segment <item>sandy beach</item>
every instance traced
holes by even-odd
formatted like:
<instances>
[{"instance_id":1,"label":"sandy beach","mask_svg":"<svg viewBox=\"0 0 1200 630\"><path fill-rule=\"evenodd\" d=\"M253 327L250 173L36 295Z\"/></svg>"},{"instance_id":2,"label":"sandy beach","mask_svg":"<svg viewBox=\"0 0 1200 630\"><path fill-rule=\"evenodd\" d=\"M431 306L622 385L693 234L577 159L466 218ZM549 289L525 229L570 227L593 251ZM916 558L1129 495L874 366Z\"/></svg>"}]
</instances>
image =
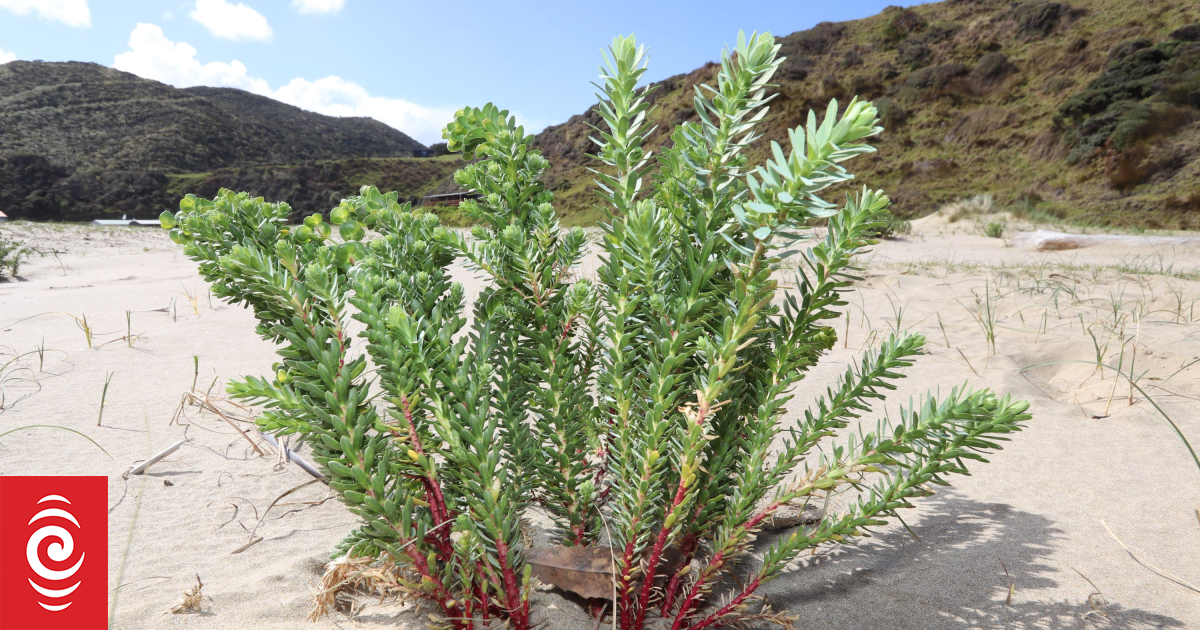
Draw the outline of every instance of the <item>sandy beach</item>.
<instances>
[{"instance_id":1,"label":"sandy beach","mask_svg":"<svg viewBox=\"0 0 1200 630\"><path fill-rule=\"evenodd\" d=\"M1002 452L903 516L912 533L897 522L874 535L808 556L764 590L773 606L797 616L797 627L851 629L1200 628L1200 594L1151 572L1123 549L1117 537L1145 562L1194 585L1200 582L1200 473L1183 444L1147 398L1147 393L1195 444L1200 444L1200 362L1200 248L1113 243L1069 251L1039 252L980 235L971 222L950 223L937 216L914 222L913 234L881 244L864 258L865 278L850 290L846 317L831 322L839 337L836 347L802 384L786 418L791 422L866 348L896 329L912 329L927 336L927 350L880 412L892 413L920 393L970 383L1030 400L1034 417ZM29 260L17 281L0 283L0 384L4 388L0 433L31 424L75 429L95 441L55 428L29 428L0 437L0 475L108 475L111 628L422 628L427 619L409 607L367 596L315 623L304 621L330 551L358 520L321 484L269 448L246 424L230 423L191 404L175 417L185 392L222 394L226 378L269 371L274 349L255 335L251 312L213 299L192 264L162 230L17 223L3 230L52 255ZM591 628L591 621L567 601L545 591L539 613L545 628ZM169 614L198 577L203 583L201 612ZM134 464L183 439L184 446L140 475L124 475ZM1132 373L1144 393L1096 362ZM480 282L461 267L455 273L473 294ZM100 395L111 375L101 419ZM994 352L985 338L994 330Z\"/></svg>"}]
</instances>

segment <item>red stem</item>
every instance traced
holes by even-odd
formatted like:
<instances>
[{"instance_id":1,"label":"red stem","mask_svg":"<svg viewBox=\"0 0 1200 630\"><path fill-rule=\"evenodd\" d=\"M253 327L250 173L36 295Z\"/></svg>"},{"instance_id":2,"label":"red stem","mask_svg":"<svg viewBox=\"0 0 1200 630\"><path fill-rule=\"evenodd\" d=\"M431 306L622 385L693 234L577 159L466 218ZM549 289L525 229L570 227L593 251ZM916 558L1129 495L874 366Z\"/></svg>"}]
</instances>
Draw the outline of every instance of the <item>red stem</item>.
<instances>
[{"instance_id":1,"label":"red stem","mask_svg":"<svg viewBox=\"0 0 1200 630\"><path fill-rule=\"evenodd\" d=\"M702 587L706 582L706 576L702 573L689 591L688 595L682 604L671 630L679 630L687 613L691 609L699 595ZM767 516L780 507L781 503L777 501L772 503L748 520L743 527L744 531L753 528ZM718 551L708 562L708 567L717 568L724 557L724 551ZM749 595L758 585L757 578L751 587L743 595ZM673 597L669 588L667 597ZM664 615L669 611L664 607Z\"/></svg>"},{"instance_id":2,"label":"red stem","mask_svg":"<svg viewBox=\"0 0 1200 630\"><path fill-rule=\"evenodd\" d=\"M434 597L455 627L465 629L469 629L472 625L469 619L464 621L458 618L462 615L456 611L457 607L439 579L430 572L426 559L409 539L405 541L402 536L406 552L414 566L422 577L427 579L434 585Z\"/></svg>"},{"instance_id":3,"label":"red stem","mask_svg":"<svg viewBox=\"0 0 1200 630\"><path fill-rule=\"evenodd\" d=\"M481 581L476 581L476 588L478 597L481 605L482 619L486 627L489 623L490 614L489 613L489 604L485 584ZM477 573L481 576L485 573L482 561L477 560Z\"/></svg>"},{"instance_id":4,"label":"red stem","mask_svg":"<svg viewBox=\"0 0 1200 630\"><path fill-rule=\"evenodd\" d=\"M439 482L434 474L428 473L423 482L433 518L435 528L451 519ZM422 443L416 430L411 409L411 405L407 397L401 394L401 406L409 431L409 435L414 451L420 455L424 454ZM448 528L438 532L439 545L443 548L443 552L449 554L452 547Z\"/></svg>"},{"instance_id":5,"label":"red stem","mask_svg":"<svg viewBox=\"0 0 1200 630\"><path fill-rule=\"evenodd\" d=\"M673 605L684 574L683 570L690 565L696 549L698 538L695 533L689 533L684 539L679 550L684 561L672 576L665 590L664 599L661 610L661 616L668 616Z\"/></svg>"},{"instance_id":6,"label":"red stem","mask_svg":"<svg viewBox=\"0 0 1200 630\"><path fill-rule=\"evenodd\" d=\"M644 623L646 609L649 605L649 601L658 564L670 530L664 522L656 539L643 580L642 590L637 615L636 627L641 628ZM677 485L677 489L670 509L667 512L668 516L675 511L686 496L687 490L682 475ZM709 406L702 396L694 424L701 425L705 419Z\"/></svg>"},{"instance_id":7,"label":"red stem","mask_svg":"<svg viewBox=\"0 0 1200 630\"><path fill-rule=\"evenodd\" d=\"M687 630L699 630L719 622L722 616L727 614L733 610L755 591L761 583L757 576L746 588L743 592L738 595L725 606L696 624L689 626ZM671 630L678 630L681 626L682 618L677 619Z\"/></svg>"},{"instance_id":8,"label":"red stem","mask_svg":"<svg viewBox=\"0 0 1200 630\"><path fill-rule=\"evenodd\" d=\"M706 583L705 574L702 573L689 591L687 596L683 602L672 626L672 630L679 630L682 626L685 617L701 593L702 586ZM723 560L724 556L723 552L719 551L708 561L708 567L717 567Z\"/></svg>"},{"instance_id":9,"label":"red stem","mask_svg":"<svg viewBox=\"0 0 1200 630\"><path fill-rule=\"evenodd\" d=\"M641 628L644 623L646 609L648 608L650 595L653 587L653 582L656 575L657 567L669 533L669 528L664 525L657 536L644 576L637 614L635 628ZM671 508L666 514L671 514L678 506L686 495L686 489L681 478Z\"/></svg>"},{"instance_id":10,"label":"red stem","mask_svg":"<svg viewBox=\"0 0 1200 630\"><path fill-rule=\"evenodd\" d=\"M513 570L508 564L507 554L509 546L502 540L497 540L497 556L503 579L503 584L507 601L506 604L515 630L529 630L529 619L528 602L521 600L517 578Z\"/></svg>"}]
</instances>

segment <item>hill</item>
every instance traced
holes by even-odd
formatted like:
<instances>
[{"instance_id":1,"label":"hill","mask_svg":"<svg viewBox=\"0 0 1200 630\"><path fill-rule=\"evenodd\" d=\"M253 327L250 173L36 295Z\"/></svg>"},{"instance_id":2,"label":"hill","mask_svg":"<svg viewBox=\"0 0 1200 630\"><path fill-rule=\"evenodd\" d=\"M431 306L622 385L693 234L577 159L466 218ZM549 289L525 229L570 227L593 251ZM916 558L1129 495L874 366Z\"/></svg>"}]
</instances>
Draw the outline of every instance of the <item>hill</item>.
<instances>
[{"instance_id":1,"label":"hill","mask_svg":"<svg viewBox=\"0 0 1200 630\"><path fill-rule=\"evenodd\" d=\"M200 87L181 89L92 63L53 63L16 61L0 66L0 207L11 216L39 219L87 219L123 213L157 215L182 183L218 181L266 195L275 192L295 192L296 186L318 190L292 202L298 209L327 210L326 198L337 199L356 190L349 182L307 175L338 173L345 175L383 169L391 179L402 178L398 189L417 190L436 181L404 179L445 173L444 165L409 165L401 158L424 146L396 129L369 118L336 118L306 111L274 100L235 89ZM365 158L390 158L377 164L353 163L333 167L316 163ZM249 167L272 164L287 166L251 174ZM302 182L287 183L303 172Z\"/></svg>"},{"instance_id":2,"label":"hill","mask_svg":"<svg viewBox=\"0 0 1200 630\"><path fill-rule=\"evenodd\" d=\"M905 9L892 7L875 16L851 22L827 23L780 38L781 54L787 57L775 79L777 95L760 129L765 135L747 154L753 164L766 158L770 139L786 144L786 129L800 125L811 107L821 111L832 96L844 101L854 95L875 100L887 129L877 143L880 152L854 164L862 183L885 189L895 201L894 209L900 216L922 216L943 203L980 193L991 193L999 204L1023 213L1093 225L1200 229L1200 83L1200 5L1179 0L1072 0L1068 2L987 0L948 0ZM553 164L547 181L570 222L585 223L599 218L590 184L591 125L600 123L594 109L540 133L535 144ZM692 104L693 86L714 79L716 67L713 63L658 83L651 118L660 126L648 144L660 147L675 124L696 119Z\"/></svg>"}]
</instances>

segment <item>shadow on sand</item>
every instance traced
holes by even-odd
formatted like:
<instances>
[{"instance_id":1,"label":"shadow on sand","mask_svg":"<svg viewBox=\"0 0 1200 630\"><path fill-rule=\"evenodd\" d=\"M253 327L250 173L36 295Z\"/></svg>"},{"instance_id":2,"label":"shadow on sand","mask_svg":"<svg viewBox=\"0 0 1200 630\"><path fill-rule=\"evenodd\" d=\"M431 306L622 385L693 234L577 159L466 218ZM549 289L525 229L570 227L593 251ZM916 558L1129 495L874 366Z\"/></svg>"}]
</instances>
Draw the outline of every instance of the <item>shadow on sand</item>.
<instances>
[{"instance_id":1,"label":"shadow on sand","mask_svg":"<svg viewBox=\"0 0 1200 630\"><path fill-rule=\"evenodd\" d=\"M949 489L940 489L940 495L923 500L920 521L908 520L920 541L899 525L882 528L875 536L801 557L800 566L760 589L776 610L787 610L798 617L797 627L851 629L907 628L962 630L979 628L1021 630L1036 628L1099 627L1116 629L1183 628L1186 622L1145 610L1126 608L1118 602L1089 597L1096 589L1071 567L1050 565L1048 556L1065 534L1043 516L1018 510L1004 503L983 503L964 498ZM1054 587L1069 593L1062 601L1047 601L1033 591ZM759 552L771 543L772 535L761 536ZM1016 586L1010 603L1006 603L1010 581Z\"/></svg>"}]
</instances>

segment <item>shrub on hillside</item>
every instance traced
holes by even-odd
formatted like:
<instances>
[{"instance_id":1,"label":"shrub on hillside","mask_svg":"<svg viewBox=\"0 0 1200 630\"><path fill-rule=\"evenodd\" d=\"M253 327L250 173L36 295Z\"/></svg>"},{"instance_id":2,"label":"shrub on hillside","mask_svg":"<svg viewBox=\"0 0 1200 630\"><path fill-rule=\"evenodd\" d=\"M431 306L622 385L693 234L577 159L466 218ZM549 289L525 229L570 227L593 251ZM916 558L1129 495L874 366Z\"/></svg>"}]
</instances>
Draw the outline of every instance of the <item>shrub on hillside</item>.
<instances>
[{"instance_id":1,"label":"shrub on hillside","mask_svg":"<svg viewBox=\"0 0 1200 630\"><path fill-rule=\"evenodd\" d=\"M891 128L898 127L904 124L908 117L907 111L895 100L886 96L875 99L874 103L879 113L880 121L885 128Z\"/></svg>"},{"instance_id":2,"label":"shrub on hillside","mask_svg":"<svg viewBox=\"0 0 1200 630\"><path fill-rule=\"evenodd\" d=\"M846 32L846 25L839 23L821 22L809 29L797 32L787 36L779 41L781 56L791 59L800 57L822 55L829 53Z\"/></svg>"},{"instance_id":3,"label":"shrub on hillside","mask_svg":"<svg viewBox=\"0 0 1200 630\"><path fill-rule=\"evenodd\" d=\"M932 57L933 53L932 49L927 45L919 41L906 41L899 46L897 61L902 65L909 68L915 70L926 66Z\"/></svg>"},{"instance_id":4,"label":"shrub on hillside","mask_svg":"<svg viewBox=\"0 0 1200 630\"><path fill-rule=\"evenodd\" d=\"M1057 25L1062 17L1069 15L1072 11L1072 7L1068 4L1064 3L1034 0L1015 5L1008 13L1008 17L1015 22L1018 33L1027 38L1043 37L1050 34Z\"/></svg>"},{"instance_id":5,"label":"shrub on hillside","mask_svg":"<svg viewBox=\"0 0 1200 630\"><path fill-rule=\"evenodd\" d=\"M892 6L885 9L885 13L891 14L883 29L883 37L885 42L892 43L898 42L923 29L926 25L926 21L912 9Z\"/></svg>"},{"instance_id":6,"label":"shrub on hillside","mask_svg":"<svg viewBox=\"0 0 1200 630\"><path fill-rule=\"evenodd\" d=\"M975 79L983 84L990 84L1017 70L1016 66L1010 62L1005 54L993 51L982 56L970 74Z\"/></svg>"},{"instance_id":7,"label":"shrub on hillside","mask_svg":"<svg viewBox=\"0 0 1200 630\"><path fill-rule=\"evenodd\" d=\"M954 79L969 73L969 68L964 64L957 61L944 64L923 68L912 73L906 78L905 83L910 87L921 89L932 89L944 87Z\"/></svg>"},{"instance_id":8,"label":"shrub on hillside","mask_svg":"<svg viewBox=\"0 0 1200 630\"><path fill-rule=\"evenodd\" d=\"M1170 33L1170 38L1181 41L1196 42L1200 42L1200 23L1194 23L1182 27Z\"/></svg>"},{"instance_id":9,"label":"shrub on hillside","mask_svg":"<svg viewBox=\"0 0 1200 630\"><path fill-rule=\"evenodd\" d=\"M1055 127L1064 132L1073 146L1068 158L1071 162L1090 159L1098 150L1111 144L1116 150L1125 150L1137 143L1168 134L1193 119L1200 110L1200 43L1169 41L1155 45L1145 38L1119 43L1110 52L1105 72L1088 84L1082 92L1066 100L1055 115Z\"/></svg>"}]
</instances>

